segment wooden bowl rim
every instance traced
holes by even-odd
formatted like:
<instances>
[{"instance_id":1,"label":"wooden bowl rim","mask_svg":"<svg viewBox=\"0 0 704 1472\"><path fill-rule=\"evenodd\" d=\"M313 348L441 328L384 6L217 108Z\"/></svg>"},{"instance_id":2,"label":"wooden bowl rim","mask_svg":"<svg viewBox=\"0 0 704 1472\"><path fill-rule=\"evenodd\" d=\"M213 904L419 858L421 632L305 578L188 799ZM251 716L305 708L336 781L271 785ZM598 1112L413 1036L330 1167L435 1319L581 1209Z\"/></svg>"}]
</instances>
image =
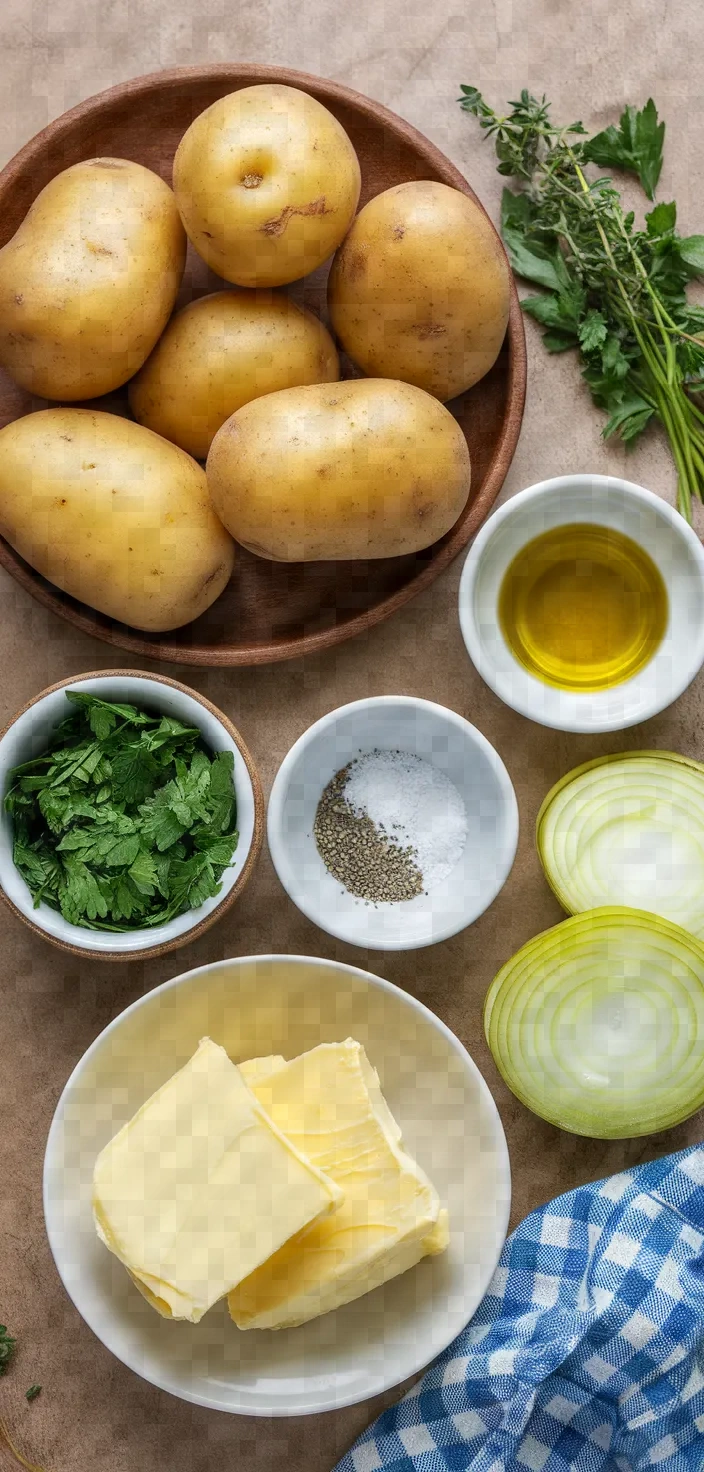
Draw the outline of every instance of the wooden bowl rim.
<instances>
[{"instance_id":1,"label":"wooden bowl rim","mask_svg":"<svg viewBox=\"0 0 704 1472\"><path fill-rule=\"evenodd\" d=\"M37 935L64 952L94 961L134 963L154 959L180 948L198 938L221 918L243 891L250 879L262 848L265 823L265 804L260 778L253 758L239 731L223 712L198 691L173 678L138 669L111 668L83 672L56 682L39 692L14 713L0 732L0 742L19 718L46 697L79 682L100 677L132 677L170 686L190 696L211 713L226 730L235 743L244 761L252 786L254 805L254 816L252 840L244 865L235 883L210 913L191 928L169 941L135 952L93 950L89 947L79 947L50 934L41 926L30 920L11 900L0 883L0 897L15 916Z\"/></svg>"},{"instance_id":2,"label":"wooden bowl rim","mask_svg":"<svg viewBox=\"0 0 704 1472\"><path fill-rule=\"evenodd\" d=\"M514 277L511 271L506 402L501 430L486 476L463 524L451 531L444 545L431 555L427 563L400 588L349 620L297 638L271 638L268 642L235 647L157 642L126 625L101 623L104 616L57 589L32 568L0 536L0 564L41 604L93 638L149 659L204 668L266 665L321 652L373 628L431 585L471 541L497 499L515 452L522 424L527 382L527 351L522 313ZM0 194L10 186L44 144L59 142L78 120L100 114L106 105L126 98L135 99L155 88L174 90L185 81L231 80L233 84L276 82L316 93L347 105L385 125L434 168L443 181L471 198L484 213L503 251L504 246L489 214L466 179L442 151L411 124L373 99L345 85L301 71L269 65L224 62L171 68L126 80L89 97L53 120L21 148L0 173Z\"/></svg>"}]
</instances>

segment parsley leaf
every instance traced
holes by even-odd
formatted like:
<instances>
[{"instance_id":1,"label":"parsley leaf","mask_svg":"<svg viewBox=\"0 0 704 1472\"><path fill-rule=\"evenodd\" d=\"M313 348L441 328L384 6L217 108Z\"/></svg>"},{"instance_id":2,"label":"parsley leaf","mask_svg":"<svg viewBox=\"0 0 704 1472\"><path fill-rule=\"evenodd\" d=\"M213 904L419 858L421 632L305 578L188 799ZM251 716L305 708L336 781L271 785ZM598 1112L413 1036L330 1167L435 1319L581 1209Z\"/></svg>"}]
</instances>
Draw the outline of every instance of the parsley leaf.
<instances>
[{"instance_id":1,"label":"parsley leaf","mask_svg":"<svg viewBox=\"0 0 704 1472\"><path fill-rule=\"evenodd\" d=\"M129 876L120 875L114 882L111 891L111 902L110 907L114 920L122 919L129 920L136 914L143 914L146 909L143 898L134 885L129 883Z\"/></svg>"},{"instance_id":2,"label":"parsley leaf","mask_svg":"<svg viewBox=\"0 0 704 1472\"><path fill-rule=\"evenodd\" d=\"M154 790L160 775L160 766L143 741L133 741L116 753L111 762L112 787L115 798L121 801L135 803L143 802Z\"/></svg>"},{"instance_id":3,"label":"parsley leaf","mask_svg":"<svg viewBox=\"0 0 704 1472\"><path fill-rule=\"evenodd\" d=\"M157 885L157 872L154 858L150 852L144 849L140 849L130 867L128 873L133 884L142 895L152 896Z\"/></svg>"},{"instance_id":4,"label":"parsley leaf","mask_svg":"<svg viewBox=\"0 0 704 1472\"><path fill-rule=\"evenodd\" d=\"M112 730L118 717L122 720L137 725L143 725L151 719L146 713L129 704L107 702L87 692L77 691L66 691L67 699L75 706L82 707L88 716L90 728L97 736L102 729L107 734ZM109 724L105 729L105 721L109 717ZM105 739L101 733L98 739Z\"/></svg>"},{"instance_id":5,"label":"parsley leaf","mask_svg":"<svg viewBox=\"0 0 704 1472\"><path fill-rule=\"evenodd\" d=\"M186 825L181 822L171 807L173 783L168 783L155 793L151 799L139 809L143 820L141 830L143 838L151 847L155 847L161 852L170 848L184 834Z\"/></svg>"},{"instance_id":6,"label":"parsley leaf","mask_svg":"<svg viewBox=\"0 0 704 1472\"><path fill-rule=\"evenodd\" d=\"M210 813L210 826L218 833L228 832L234 813L234 756L232 752L219 752L215 758L210 769L209 801Z\"/></svg>"},{"instance_id":7,"label":"parsley leaf","mask_svg":"<svg viewBox=\"0 0 704 1472\"><path fill-rule=\"evenodd\" d=\"M602 432L604 440L617 432L625 442L637 437L648 422L654 412L652 406L637 395L632 394L624 397L622 401L612 414Z\"/></svg>"},{"instance_id":8,"label":"parsley leaf","mask_svg":"<svg viewBox=\"0 0 704 1472\"><path fill-rule=\"evenodd\" d=\"M513 270L527 280L558 292L561 285L556 256L547 251L537 242L527 243L514 227L506 227L503 232L503 236Z\"/></svg>"},{"instance_id":9,"label":"parsley leaf","mask_svg":"<svg viewBox=\"0 0 704 1472\"><path fill-rule=\"evenodd\" d=\"M602 311L595 309L590 309L586 314L579 328L579 341L583 351L587 353L601 347L605 343L608 332L608 328L606 319Z\"/></svg>"},{"instance_id":10,"label":"parsley leaf","mask_svg":"<svg viewBox=\"0 0 704 1472\"><path fill-rule=\"evenodd\" d=\"M64 918L70 923L77 925L81 924L84 914L90 921L106 917L108 912L107 904L96 877L86 864L76 857L67 855L63 860L63 880L59 887L59 905Z\"/></svg>"},{"instance_id":11,"label":"parsley leaf","mask_svg":"<svg viewBox=\"0 0 704 1472\"><path fill-rule=\"evenodd\" d=\"M661 172L665 124L659 123L656 107L651 97L641 111L632 106L627 106L621 116L618 129L612 125L592 138L584 147L583 158L606 168L613 166L636 173L648 198L652 201Z\"/></svg>"},{"instance_id":12,"label":"parsley leaf","mask_svg":"<svg viewBox=\"0 0 704 1472\"><path fill-rule=\"evenodd\" d=\"M177 904L179 911L199 905L207 898L217 895L220 887L215 877L215 872L208 852L195 855L186 860L175 860L171 866L170 879L171 899Z\"/></svg>"},{"instance_id":13,"label":"parsley leaf","mask_svg":"<svg viewBox=\"0 0 704 1472\"><path fill-rule=\"evenodd\" d=\"M679 256L690 269L693 275L704 275L704 235L694 235L689 237L682 238L679 242Z\"/></svg>"},{"instance_id":14,"label":"parsley leaf","mask_svg":"<svg viewBox=\"0 0 704 1472\"><path fill-rule=\"evenodd\" d=\"M646 228L649 236L656 237L674 231L676 223L677 211L675 202L668 203L658 203L653 210L645 215Z\"/></svg>"},{"instance_id":15,"label":"parsley leaf","mask_svg":"<svg viewBox=\"0 0 704 1472\"><path fill-rule=\"evenodd\" d=\"M0 1375L6 1373L15 1350L16 1344L15 1338L10 1335L5 1325L0 1324Z\"/></svg>"},{"instance_id":16,"label":"parsley leaf","mask_svg":"<svg viewBox=\"0 0 704 1472\"><path fill-rule=\"evenodd\" d=\"M132 706L102 701L85 692L70 691L71 714L57 728L51 750L13 770L4 803L13 825L13 858L37 905L43 902L60 911L70 923L93 929L118 931L158 925L218 894L223 871L231 865L238 843L233 753L206 751L198 730L169 717L153 716Z\"/></svg>"},{"instance_id":17,"label":"parsley leaf","mask_svg":"<svg viewBox=\"0 0 704 1472\"><path fill-rule=\"evenodd\" d=\"M583 309L583 294L562 291L524 299L522 305L524 311L535 318L542 325L554 331L566 334L571 340L570 345L574 345L578 333L580 317L580 308Z\"/></svg>"}]
</instances>

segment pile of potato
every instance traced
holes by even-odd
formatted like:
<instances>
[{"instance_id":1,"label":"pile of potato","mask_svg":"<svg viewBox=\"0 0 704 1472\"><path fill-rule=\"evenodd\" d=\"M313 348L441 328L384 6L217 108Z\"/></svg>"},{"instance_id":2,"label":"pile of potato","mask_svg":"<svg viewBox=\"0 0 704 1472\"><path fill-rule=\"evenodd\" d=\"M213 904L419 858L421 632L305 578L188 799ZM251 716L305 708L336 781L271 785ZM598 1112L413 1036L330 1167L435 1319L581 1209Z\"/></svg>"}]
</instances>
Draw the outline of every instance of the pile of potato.
<instances>
[{"instance_id":1,"label":"pile of potato","mask_svg":"<svg viewBox=\"0 0 704 1472\"><path fill-rule=\"evenodd\" d=\"M479 380L497 359L508 321L509 277L505 256L482 211L460 192L429 181L402 184L373 198L355 218L361 185L358 157L340 123L315 99L291 87L262 84L223 97L194 120L174 156L173 191L148 168L121 158L94 158L68 168L45 186L0 257L0 362L25 390L62 405L24 416L0 431L0 532L27 561L57 586L113 618L154 633L179 627L197 617L220 595L232 573L236 541L263 558L291 561L386 557L422 550L450 529L465 506L470 486L470 461L463 433L444 403ZM366 376L341 382L338 352L327 327L277 289L317 269L335 251L328 291L330 320L340 344ZM230 287L198 299L172 314L185 265L187 237L200 256ZM133 419L78 405L126 385Z\"/></svg>"}]
</instances>

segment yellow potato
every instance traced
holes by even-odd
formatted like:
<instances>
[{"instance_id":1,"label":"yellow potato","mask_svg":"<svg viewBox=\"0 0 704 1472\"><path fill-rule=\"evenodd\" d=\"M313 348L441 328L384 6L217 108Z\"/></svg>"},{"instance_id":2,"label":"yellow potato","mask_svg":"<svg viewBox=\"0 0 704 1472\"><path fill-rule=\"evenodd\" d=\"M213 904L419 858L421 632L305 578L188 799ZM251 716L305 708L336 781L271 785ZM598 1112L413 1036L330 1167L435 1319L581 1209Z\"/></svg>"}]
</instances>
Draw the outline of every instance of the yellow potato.
<instances>
[{"instance_id":1,"label":"yellow potato","mask_svg":"<svg viewBox=\"0 0 704 1472\"><path fill-rule=\"evenodd\" d=\"M385 380L363 379L284 390L249 403L230 418L215 437L205 469L215 511L236 540L258 555L283 562L390 557L413 552L432 544L452 527L467 501L470 485L470 460L465 438L455 418L434 398L411 385Z\"/></svg>"},{"instance_id":2,"label":"yellow potato","mask_svg":"<svg viewBox=\"0 0 704 1472\"><path fill-rule=\"evenodd\" d=\"M234 544L212 510L203 469L187 454L150 431L116 415L85 409L55 408L24 416L0 430L0 532L25 560L58 587L110 617L151 633L176 628L198 617L214 602L229 580L234 558Z\"/></svg>"},{"instance_id":3,"label":"yellow potato","mask_svg":"<svg viewBox=\"0 0 704 1472\"><path fill-rule=\"evenodd\" d=\"M328 301L332 326L347 353L367 374L409 381L445 402L472 386L490 370L500 351L508 323L510 274L506 256L492 225L479 206L462 193L438 182L420 181L401 184L376 196L361 210L333 262L328 282Z\"/></svg>"},{"instance_id":4,"label":"yellow potato","mask_svg":"<svg viewBox=\"0 0 704 1472\"><path fill-rule=\"evenodd\" d=\"M156 343L171 313L184 267L186 241L172 191L156 174L139 164L124 159L96 158L75 165L59 174L41 191L16 233L0 252L0 362L22 387L39 396L72 401L100 396L125 383L141 366Z\"/></svg>"},{"instance_id":5,"label":"yellow potato","mask_svg":"<svg viewBox=\"0 0 704 1472\"><path fill-rule=\"evenodd\" d=\"M174 160L174 190L185 229L199 255L225 280L247 287L282 285L308 274L331 255L343 239L356 211L360 190L360 171L356 154L345 131L329 111L307 93L276 83L243 88L218 100L196 118L181 141Z\"/></svg>"},{"instance_id":6,"label":"yellow potato","mask_svg":"<svg viewBox=\"0 0 704 1472\"><path fill-rule=\"evenodd\" d=\"M339 360L332 338L318 319L289 300L283 293L232 289L197 299L174 316L151 356L129 387L130 406L137 420L202 460L206 457L214 435L230 415L252 399L290 386L335 381L339 376Z\"/></svg>"}]
</instances>

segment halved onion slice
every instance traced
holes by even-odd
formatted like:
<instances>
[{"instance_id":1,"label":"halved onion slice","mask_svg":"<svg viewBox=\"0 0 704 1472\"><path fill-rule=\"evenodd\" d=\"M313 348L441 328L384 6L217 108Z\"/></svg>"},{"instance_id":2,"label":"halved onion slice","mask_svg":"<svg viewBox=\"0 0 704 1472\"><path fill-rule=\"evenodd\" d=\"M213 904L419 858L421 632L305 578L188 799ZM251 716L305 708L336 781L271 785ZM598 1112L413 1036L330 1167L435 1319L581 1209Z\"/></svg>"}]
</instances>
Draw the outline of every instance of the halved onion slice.
<instances>
[{"instance_id":1,"label":"halved onion slice","mask_svg":"<svg viewBox=\"0 0 704 1472\"><path fill-rule=\"evenodd\" d=\"M643 911L605 906L571 918L530 940L498 973L488 991L483 1012L486 1037L499 1070L512 1092L536 1114L566 1131L595 1138L624 1138L648 1134L679 1124L704 1104L704 945L681 928Z\"/></svg>"},{"instance_id":2,"label":"halved onion slice","mask_svg":"<svg viewBox=\"0 0 704 1472\"><path fill-rule=\"evenodd\" d=\"M657 914L704 938L704 764L669 752L643 751L597 759L574 769L555 785L544 800L537 819L536 837L538 852L548 881L564 909L573 914L604 905L631 906Z\"/></svg>"}]
</instances>

